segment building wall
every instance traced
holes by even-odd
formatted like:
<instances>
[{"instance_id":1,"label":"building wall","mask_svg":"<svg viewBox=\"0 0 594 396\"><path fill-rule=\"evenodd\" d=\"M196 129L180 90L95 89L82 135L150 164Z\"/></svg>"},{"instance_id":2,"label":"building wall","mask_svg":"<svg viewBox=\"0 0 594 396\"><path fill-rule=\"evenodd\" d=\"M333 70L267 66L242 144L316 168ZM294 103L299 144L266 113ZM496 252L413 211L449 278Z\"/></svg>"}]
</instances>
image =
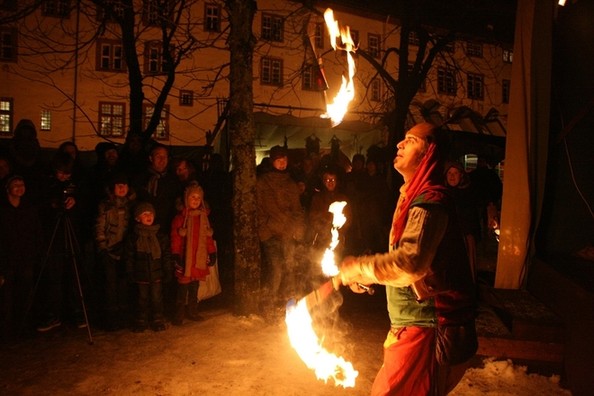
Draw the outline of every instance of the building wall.
<instances>
[{"instance_id":1,"label":"building wall","mask_svg":"<svg viewBox=\"0 0 594 396\"><path fill-rule=\"evenodd\" d=\"M21 118L30 118L38 127L38 136L42 147L56 147L65 140L74 140L81 150L92 150L103 138L97 135L98 123L98 106L100 101L124 103L128 111L128 74L96 71L97 43L93 38L97 30L95 11L89 2L82 1L80 23L77 30L75 12L65 19L43 16L41 10L26 18L25 23L14 23L18 31L18 61L12 62L0 61L0 97L13 99L13 128ZM318 116L325 112L325 103L332 99L338 90L342 76L346 71L344 52L331 50L327 33L324 28L324 47L313 50L308 44L316 23L323 23L323 16L299 8L294 1L261 0L258 4L253 30L258 42L254 57L254 100L257 110L277 115L288 114L298 117ZM216 104L228 97L229 89L227 80L229 55L225 47L226 18L222 7L222 34L205 32L203 25L205 1L195 1L186 14L187 27L204 46L183 61L177 71L175 83L167 102L170 109L169 136L163 143L174 145L205 145L207 132L215 127L220 108ZM415 101L419 106L432 98L440 102L439 111L445 117L455 107L466 106L483 115L491 108L496 108L504 122L507 109L501 98L501 81L510 77L511 65L502 61L502 46L483 43L483 58L470 58L465 55L465 41L457 41L455 52L439 60L436 64L457 63L462 69L458 70L459 86L456 95L440 95L437 91L437 64L433 67L426 81L427 89L416 96ZM355 56L357 71L355 79L356 95L344 120L377 123L389 100L390 94L384 83L380 84L383 101L371 101L368 89L375 72L363 58ZM379 35L382 49L398 46L399 30L396 19L383 15L363 14L342 9L334 13L341 26L349 26L358 32L361 48L366 49L369 34ZM302 90L302 65L314 62L321 54L329 88L326 92ZM283 60L282 86L262 85L261 65L263 56ZM284 22L283 42L268 42L261 39L263 15L281 16ZM465 94L465 70L484 75L485 95L483 100L468 100ZM162 87L162 77L144 77L146 101L153 101ZM139 23L137 29L140 39L137 53L143 54L145 40L159 39L158 30ZM179 106L180 89L194 91L193 106ZM40 131L41 110L51 111L52 126L50 131ZM69 52L76 44L78 30L78 44L89 42L78 53L78 69L74 67L73 53ZM109 24L100 37L118 39L119 33ZM391 57L386 68L394 75L398 66ZM41 31L52 39L46 43L39 39ZM122 143L123 136L111 140ZM143 2L136 1L139 10ZM78 106L73 110L74 98ZM412 107L412 115L419 112Z\"/></svg>"}]
</instances>

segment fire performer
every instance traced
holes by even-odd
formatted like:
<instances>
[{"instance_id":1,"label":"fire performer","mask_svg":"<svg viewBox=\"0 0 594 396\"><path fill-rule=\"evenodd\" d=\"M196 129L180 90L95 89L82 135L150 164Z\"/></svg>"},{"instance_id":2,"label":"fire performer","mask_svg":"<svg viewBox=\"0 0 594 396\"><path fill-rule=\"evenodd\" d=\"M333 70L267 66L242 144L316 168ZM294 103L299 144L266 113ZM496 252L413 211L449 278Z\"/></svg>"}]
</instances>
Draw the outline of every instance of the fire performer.
<instances>
[{"instance_id":1,"label":"fire performer","mask_svg":"<svg viewBox=\"0 0 594 396\"><path fill-rule=\"evenodd\" d=\"M348 257L343 260L340 269L340 281L356 292L364 292L358 285L385 284L391 328L384 343L384 361L372 387L371 395L445 395L459 382L477 348L473 285L462 234L459 229L453 204L441 184L444 158L447 153L446 140L441 129L430 123L421 123L406 132L405 139L398 144L393 166L404 178L391 229L388 253L371 256Z\"/></svg>"}]
</instances>

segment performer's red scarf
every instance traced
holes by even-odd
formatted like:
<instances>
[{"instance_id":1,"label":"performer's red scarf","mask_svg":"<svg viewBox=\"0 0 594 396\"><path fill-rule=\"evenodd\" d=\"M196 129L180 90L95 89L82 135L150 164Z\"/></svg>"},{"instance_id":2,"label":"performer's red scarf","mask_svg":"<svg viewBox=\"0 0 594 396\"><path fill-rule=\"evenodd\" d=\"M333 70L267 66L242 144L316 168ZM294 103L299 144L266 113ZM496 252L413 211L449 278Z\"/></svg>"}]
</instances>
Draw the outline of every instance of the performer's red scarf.
<instances>
[{"instance_id":1,"label":"performer's red scarf","mask_svg":"<svg viewBox=\"0 0 594 396\"><path fill-rule=\"evenodd\" d=\"M406 185L403 194L400 198L394 215L392 224L390 246L394 247L401 237L405 227L408 216L408 212L411 206L412 202L416 200L422 195L422 202L442 202L445 196L446 189L442 184L442 169L440 165L438 148L435 142L431 142L424 156L410 181Z\"/></svg>"}]
</instances>

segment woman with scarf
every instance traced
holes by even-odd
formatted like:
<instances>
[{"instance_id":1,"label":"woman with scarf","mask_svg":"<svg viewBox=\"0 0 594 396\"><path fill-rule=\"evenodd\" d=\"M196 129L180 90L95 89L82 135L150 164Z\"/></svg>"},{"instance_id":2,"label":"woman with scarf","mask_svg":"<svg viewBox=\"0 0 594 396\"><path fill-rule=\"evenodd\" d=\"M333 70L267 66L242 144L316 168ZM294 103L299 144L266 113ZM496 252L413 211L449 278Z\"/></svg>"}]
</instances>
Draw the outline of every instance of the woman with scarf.
<instances>
[{"instance_id":1,"label":"woman with scarf","mask_svg":"<svg viewBox=\"0 0 594 396\"><path fill-rule=\"evenodd\" d=\"M192 182L186 187L184 195L184 206L173 220L171 230L171 248L177 282L177 294L175 315L172 322L175 325L182 325L186 312L186 300L188 304L187 317L191 320L198 321L203 319L197 313L198 304L197 295L200 280L204 281L209 273L209 266L214 266L216 262L216 245L212 237L213 233L208 217L208 210L204 201L204 192L197 182Z\"/></svg>"},{"instance_id":2,"label":"woman with scarf","mask_svg":"<svg viewBox=\"0 0 594 396\"><path fill-rule=\"evenodd\" d=\"M421 123L406 132L405 139L398 144L394 167L404 178L391 228L388 253L369 256L348 257L341 263L340 276L342 282L356 292L363 292L357 285L385 284L391 328L384 343L384 361L372 387L371 395L444 395L453 389L464 373L468 362L478 348L475 328L474 289L462 233L459 228L454 205L442 183L443 160L447 152L443 132L433 124Z\"/></svg>"}]
</instances>

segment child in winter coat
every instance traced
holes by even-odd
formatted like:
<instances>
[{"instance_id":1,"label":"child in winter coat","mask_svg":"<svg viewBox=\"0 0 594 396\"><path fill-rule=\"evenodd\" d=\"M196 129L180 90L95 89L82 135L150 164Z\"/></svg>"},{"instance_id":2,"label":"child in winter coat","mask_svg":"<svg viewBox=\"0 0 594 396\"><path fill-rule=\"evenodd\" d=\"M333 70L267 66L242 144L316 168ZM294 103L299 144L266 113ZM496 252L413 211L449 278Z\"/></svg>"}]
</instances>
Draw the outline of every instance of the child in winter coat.
<instances>
[{"instance_id":1,"label":"child in winter coat","mask_svg":"<svg viewBox=\"0 0 594 396\"><path fill-rule=\"evenodd\" d=\"M205 280L209 272L209 266L213 266L216 262L216 246L212 237L213 232L208 219L208 211L205 206L203 189L197 183L193 182L186 187L184 195L184 206L175 217L172 223L171 234L171 249L178 286L175 317L173 321L173 325L182 325L185 314L185 303L188 302L188 318L195 321L203 319L197 314L197 293L200 280Z\"/></svg>"},{"instance_id":2,"label":"child in winter coat","mask_svg":"<svg viewBox=\"0 0 594 396\"><path fill-rule=\"evenodd\" d=\"M153 224L155 217L155 209L149 202L142 202L137 205L134 211L134 215L136 223L130 233L126 243L126 267L129 278L137 287L137 309L135 323L132 330L136 332L142 332L148 328L149 323L153 331L162 331L166 329L163 312L163 297L162 284L170 279L171 273L169 241L166 235L158 232L160 225Z\"/></svg>"},{"instance_id":3,"label":"child in winter coat","mask_svg":"<svg viewBox=\"0 0 594 396\"><path fill-rule=\"evenodd\" d=\"M127 306L128 298L125 265L121 260L124 247L124 239L129 227L130 213L130 206L136 196L129 187L128 177L124 174L115 174L108 184L108 196L99 203L95 227L95 238L98 255L97 259L103 274L104 283L103 287L105 295L105 326L107 330L118 330L121 326Z\"/></svg>"}]
</instances>

